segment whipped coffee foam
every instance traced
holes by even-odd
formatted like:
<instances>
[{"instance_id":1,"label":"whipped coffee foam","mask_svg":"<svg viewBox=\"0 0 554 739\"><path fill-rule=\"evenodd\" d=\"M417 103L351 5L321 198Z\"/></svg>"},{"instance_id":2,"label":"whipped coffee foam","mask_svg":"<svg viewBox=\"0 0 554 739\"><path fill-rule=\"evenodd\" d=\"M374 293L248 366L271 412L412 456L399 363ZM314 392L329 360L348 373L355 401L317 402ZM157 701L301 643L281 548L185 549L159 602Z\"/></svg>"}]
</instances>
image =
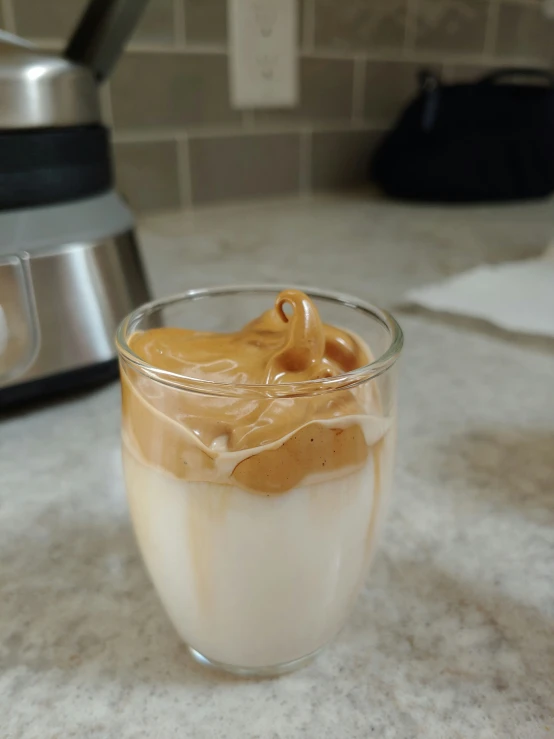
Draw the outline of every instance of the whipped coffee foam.
<instances>
[{"instance_id":1,"label":"whipped coffee foam","mask_svg":"<svg viewBox=\"0 0 554 739\"><path fill-rule=\"evenodd\" d=\"M385 434L390 421L381 415L376 391L369 383L356 389L325 392L316 385L313 394L301 397L257 399L203 395L186 390L186 378L182 388L162 386L154 380L124 367L122 373L124 428L144 459L181 479L236 483L252 492L283 493L323 472L331 475L343 468L359 467L366 461L370 448ZM154 366L187 377L221 383L262 385L314 381L343 374L370 361L369 350L361 339L343 330L323 324L312 301L299 291L288 290L279 295L273 308L236 333L220 334L173 328L152 329L132 336L128 345L137 355ZM292 315L287 315L284 308L288 303Z\"/></svg>"}]
</instances>

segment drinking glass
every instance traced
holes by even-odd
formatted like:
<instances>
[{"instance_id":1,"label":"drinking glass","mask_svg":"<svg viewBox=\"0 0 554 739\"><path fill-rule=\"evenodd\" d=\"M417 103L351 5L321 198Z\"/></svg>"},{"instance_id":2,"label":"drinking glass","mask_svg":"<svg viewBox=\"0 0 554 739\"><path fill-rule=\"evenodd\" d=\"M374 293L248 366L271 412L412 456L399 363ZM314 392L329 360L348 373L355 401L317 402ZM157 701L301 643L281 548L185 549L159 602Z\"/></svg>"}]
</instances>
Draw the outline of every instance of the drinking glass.
<instances>
[{"instance_id":1,"label":"drinking glass","mask_svg":"<svg viewBox=\"0 0 554 739\"><path fill-rule=\"evenodd\" d=\"M117 334L122 384L122 433L125 482L134 531L146 568L168 616L196 660L243 676L276 675L303 665L337 634L350 613L364 583L379 536L390 493L396 434L396 362L403 344L402 331L391 314L355 297L304 287L324 322L356 334L371 350L370 363L338 376L299 382L264 385L216 383L163 370L141 359L128 345L131 335L163 325L212 332L234 332L271 307L282 286L252 285L193 290L143 305L123 320ZM233 417L279 415L285 418L309 413L315 401L339 409L354 398L359 416L324 427L311 422L292 434L281 448L259 449L233 468L224 482L212 480L213 456L194 435L194 419L206 414L223 417L232 409ZM190 467L205 470L205 479L189 478ZM357 464L343 465L339 460L355 460Z\"/></svg>"}]
</instances>

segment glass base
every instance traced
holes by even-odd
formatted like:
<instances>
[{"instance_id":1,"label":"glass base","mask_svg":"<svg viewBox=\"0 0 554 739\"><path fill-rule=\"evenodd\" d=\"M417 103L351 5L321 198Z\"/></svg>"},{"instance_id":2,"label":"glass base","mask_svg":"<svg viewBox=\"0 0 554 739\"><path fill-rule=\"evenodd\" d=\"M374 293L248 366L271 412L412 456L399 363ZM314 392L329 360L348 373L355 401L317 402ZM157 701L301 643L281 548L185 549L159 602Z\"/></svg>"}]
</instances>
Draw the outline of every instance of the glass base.
<instances>
[{"instance_id":1,"label":"glass base","mask_svg":"<svg viewBox=\"0 0 554 739\"><path fill-rule=\"evenodd\" d=\"M277 677L294 671L303 667L311 662L319 654L323 647L303 657L287 662L271 666L262 667L244 667L226 664L210 659L206 657L191 646L187 645L187 649L193 658L197 663L210 668L228 673L237 676L247 678L268 678Z\"/></svg>"}]
</instances>

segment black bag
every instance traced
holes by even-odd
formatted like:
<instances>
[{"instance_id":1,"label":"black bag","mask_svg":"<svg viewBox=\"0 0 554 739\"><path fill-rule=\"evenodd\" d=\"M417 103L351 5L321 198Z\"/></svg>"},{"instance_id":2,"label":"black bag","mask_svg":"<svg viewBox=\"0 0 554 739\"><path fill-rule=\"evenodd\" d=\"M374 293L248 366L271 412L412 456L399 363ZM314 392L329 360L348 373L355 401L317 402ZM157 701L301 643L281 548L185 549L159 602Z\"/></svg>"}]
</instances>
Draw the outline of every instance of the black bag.
<instances>
[{"instance_id":1,"label":"black bag","mask_svg":"<svg viewBox=\"0 0 554 739\"><path fill-rule=\"evenodd\" d=\"M409 104L392 131L386 134L376 151L371 162L370 175L386 194L403 199L436 202L471 202L504 201L544 197L554 192L554 76L546 71L534 69L507 69L494 72L475 83L445 85L431 72L420 73L420 91L414 101ZM507 83L508 79L527 77L533 84Z\"/></svg>"}]
</instances>

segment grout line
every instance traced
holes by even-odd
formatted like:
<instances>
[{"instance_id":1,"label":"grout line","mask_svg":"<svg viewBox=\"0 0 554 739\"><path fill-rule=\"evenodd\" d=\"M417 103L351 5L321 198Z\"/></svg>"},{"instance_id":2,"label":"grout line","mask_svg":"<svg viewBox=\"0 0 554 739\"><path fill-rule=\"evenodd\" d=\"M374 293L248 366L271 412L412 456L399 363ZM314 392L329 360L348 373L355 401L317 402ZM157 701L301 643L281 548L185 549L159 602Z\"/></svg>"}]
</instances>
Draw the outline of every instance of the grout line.
<instances>
[{"instance_id":1,"label":"grout line","mask_svg":"<svg viewBox=\"0 0 554 739\"><path fill-rule=\"evenodd\" d=\"M540 63L540 57L522 56L518 57L511 55L501 56L489 54L475 53L470 54L454 53L448 55L430 50L414 50L410 55L399 60L398 51L392 50L371 51L363 54L356 53L339 55L333 50L319 49L309 56L320 59L336 59L351 60L357 58L362 58L369 62L409 62L425 64L440 64L473 65L486 64L493 65L497 63L513 64L522 63Z\"/></svg>"},{"instance_id":2,"label":"grout line","mask_svg":"<svg viewBox=\"0 0 554 739\"><path fill-rule=\"evenodd\" d=\"M177 146L177 162L179 189L181 207L190 208L192 205L192 182L190 164L190 156L189 137L185 134L180 134L175 139Z\"/></svg>"},{"instance_id":3,"label":"grout line","mask_svg":"<svg viewBox=\"0 0 554 739\"><path fill-rule=\"evenodd\" d=\"M311 192L312 142L312 129L306 128L300 132L300 145L299 154L300 158L299 167L299 190L301 194L305 194Z\"/></svg>"},{"instance_id":4,"label":"grout line","mask_svg":"<svg viewBox=\"0 0 554 739\"><path fill-rule=\"evenodd\" d=\"M441 63L445 61L449 63L475 64L483 61L483 55L479 53L465 54L457 52L447 55L443 52L420 49L411 51L409 55L400 56L399 50L395 48L370 50L361 53L353 51L319 48L304 56L317 59L340 60L354 60L359 58L369 61L397 62L399 61L420 63Z\"/></svg>"},{"instance_id":5,"label":"grout line","mask_svg":"<svg viewBox=\"0 0 554 739\"><path fill-rule=\"evenodd\" d=\"M134 53L143 53L174 54L178 53L183 54L201 53L206 54L227 54L228 50L226 44L212 43L186 43L186 41L177 41L172 45L143 42L139 40L128 45L127 49Z\"/></svg>"},{"instance_id":6,"label":"grout line","mask_svg":"<svg viewBox=\"0 0 554 739\"><path fill-rule=\"evenodd\" d=\"M192 54L225 55L229 53L228 45L215 43L200 43L196 42L183 44L177 43L173 45L150 43L138 40L130 42L125 52L149 54L185 55ZM335 60L350 60L360 57L360 52L343 48L323 47L305 53L301 51L298 57ZM398 49L391 48L390 50L381 50L371 51L361 55L368 59L387 60L398 60ZM46 49L61 50L64 46L64 40L60 39L33 37L32 42L36 45Z\"/></svg>"},{"instance_id":7,"label":"grout line","mask_svg":"<svg viewBox=\"0 0 554 739\"><path fill-rule=\"evenodd\" d=\"M364 58L360 56L354 60L353 83L352 110L352 118L353 122L357 122L363 120L364 110L365 88L366 68L366 62Z\"/></svg>"},{"instance_id":8,"label":"grout line","mask_svg":"<svg viewBox=\"0 0 554 739\"><path fill-rule=\"evenodd\" d=\"M3 13L4 18L5 30L11 33L17 34L16 27L15 14L11 0L2 0L1 5Z\"/></svg>"},{"instance_id":9,"label":"grout line","mask_svg":"<svg viewBox=\"0 0 554 739\"><path fill-rule=\"evenodd\" d=\"M113 129L114 122L112 101L111 96L111 87L110 80L106 80L102 85L99 92L102 114L105 119L106 124Z\"/></svg>"},{"instance_id":10,"label":"grout line","mask_svg":"<svg viewBox=\"0 0 554 739\"><path fill-rule=\"evenodd\" d=\"M442 63L452 65L480 65L511 64L512 66L520 64L544 64L544 59L539 56L501 56L480 53L465 54L457 52L447 55L443 52L420 49L414 50L402 57L400 61L418 64L437 64ZM347 60L364 59L368 62L399 62L399 50L393 48L367 51L362 53L353 50L326 48L318 48L300 57L305 58L336 60ZM133 53L154 53L180 55L185 56L195 54L227 55L228 51L226 46L218 44L190 44L185 47L138 44L133 44L128 49ZM33 38L31 42L40 47L58 51L63 48L64 42L60 39L49 39Z\"/></svg>"},{"instance_id":11,"label":"grout line","mask_svg":"<svg viewBox=\"0 0 554 739\"><path fill-rule=\"evenodd\" d=\"M403 49L404 56L414 51L417 32L417 25L419 5L419 0L407 0L405 26L405 35Z\"/></svg>"},{"instance_id":12,"label":"grout line","mask_svg":"<svg viewBox=\"0 0 554 739\"><path fill-rule=\"evenodd\" d=\"M180 48L185 46L186 42L186 32L185 9L184 0L173 0L173 19L175 47Z\"/></svg>"},{"instance_id":13,"label":"grout line","mask_svg":"<svg viewBox=\"0 0 554 739\"><path fill-rule=\"evenodd\" d=\"M155 141L170 141L183 138L190 140L230 137L259 136L270 136L288 134L301 134L306 131L315 132L370 131L382 131L389 124L385 121L361 121L355 124L349 119L328 123L317 122L308 126L291 124L258 124L253 130L246 130L242 128L227 128L223 127L208 129L189 129L163 128L153 129L114 131L113 139L117 143L135 143Z\"/></svg>"},{"instance_id":14,"label":"grout line","mask_svg":"<svg viewBox=\"0 0 554 739\"><path fill-rule=\"evenodd\" d=\"M497 42L500 5L500 0L491 0L488 11L486 32L483 56L489 55L493 55L495 51Z\"/></svg>"},{"instance_id":15,"label":"grout line","mask_svg":"<svg viewBox=\"0 0 554 739\"><path fill-rule=\"evenodd\" d=\"M303 50L309 52L315 48L315 18L316 8L315 4L316 0L304 0L303 9L303 24L301 46ZM299 2L302 0L296 0Z\"/></svg>"}]
</instances>

